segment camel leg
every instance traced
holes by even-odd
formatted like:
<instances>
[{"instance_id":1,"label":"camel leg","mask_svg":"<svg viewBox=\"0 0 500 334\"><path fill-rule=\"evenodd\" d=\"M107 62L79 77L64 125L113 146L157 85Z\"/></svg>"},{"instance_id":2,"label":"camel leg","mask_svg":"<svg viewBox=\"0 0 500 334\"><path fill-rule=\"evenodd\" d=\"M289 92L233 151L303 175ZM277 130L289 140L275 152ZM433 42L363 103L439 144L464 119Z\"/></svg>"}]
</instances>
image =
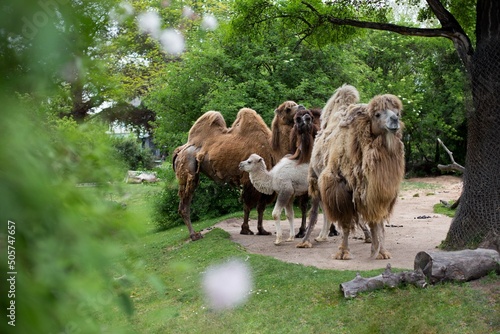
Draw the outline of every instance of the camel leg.
<instances>
[{"instance_id":1,"label":"camel leg","mask_svg":"<svg viewBox=\"0 0 500 334\"><path fill-rule=\"evenodd\" d=\"M266 231L263 226L263 218L266 205L267 202L265 197L268 195L262 195L260 200L257 205L258 218L258 222L257 224L258 230L257 235L269 235L272 233L267 231ZM248 225L248 219L247 221L247 227Z\"/></svg>"},{"instance_id":2,"label":"camel leg","mask_svg":"<svg viewBox=\"0 0 500 334\"><path fill-rule=\"evenodd\" d=\"M332 222L330 226L330 231L328 236L332 237L334 236L338 236L339 234L339 233L336 228L334 223Z\"/></svg>"},{"instance_id":3,"label":"camel leg","mask_svg":"<svg viewBox=\"0 0 500 334\"><path fill-rule=\"evenodd\" d=\"M325 214L323 214L323 226L321 231L317 238L315 238L315 241L320 242L328 241L327 240L327 238L329 226L329 222ZM320 201L319 205L323 211L322 203ZM332 226L334 226L333 223ZM338 231L337 234L338 236Z\"/></svg>"},{"instance_id":4,"label":"camel leg","mask_svg":"<svg viewBox=\"0 0 500 334\"><path fill-rule=\"evenodd\" d=\"M305 234L306 230L307 212L307 206L309 198L310 197L306 194L299 197L299 203L302 215L302 218L301 225L298 232L295 236L297 238L303 238Z\"/></svg>"},{"instance_id":5,"label":"camel leg","mask_svg":"<svg viewBox=\"0 0 500 334\"><path fill-rule=\"evenodd\" d=\"M371 259L390 259L391 255L384 247L385 236L385 232L383 222L369 222L371 233L372 238L371 255Z\"/></svg>"},{"instance_id":6,"label":"camel leg","mask_svg":"<svg viewBox=\"0 0 500 334\"><path fill-rule=\"evenodd\" d=\"M289 238L285 241L289 242L293 241L295 237L294 222L294 217L293 204L294 198L292 197L289 201L285 207L285 210L286 216L289 222L290 228L290 233Z\"/></svg>"},{"instance_id":7,"label":"camel leg","mask_svg":"<svg viewBox=\"0 0 500 334\"><path fill-rule=\"evenodd\" d=\"M195 156L196 150L194 147L189 147L179 152L176 158L176 175L179 185L178 195L180 200L179 202L178 211L189 231L191 240L195 241L202 238L202 234L193 229L190 217L190 208L194 193L199 183L199 174L197 170L197 164Z\"/></svg>"},{"instance_id":8,"label":"camel leg","mask_svg":"<svg viewBox=\"0 0 500 334\"><path fill-rule=\"evenodd\" d=\"M280 224L281 214L284 207L287 207L289 202L293 201L292 196L293 191L289 191L285 189L279 193L276 201L275 206L272 212L273 219L275 220L276 228L276 238L275 245L279 245L283 242L281 225ZM287 217L289 214L287 211ZM288 207L286 210L288 211Z\"/></svg>"},{"instance_id":9,"label":"camel leg","mask_svg":"<svg viewBox=\"0 0 500 334\"><path fill-rule=\"evenodd\" d=\"M316 222L317 222L319 205L320 201L319 197L313 197L312 200L312 205L309 216L309 224L307 227L305 235L300 243L295 246L298 248L312 248L312 245L310 241L309 242L310 235L315 226Z\"/></svg>"},{"instance_id":10,"label":"camel leg","mask_svg":"<svg viewBox=\"0 0 500 334\"><path fill-rule=\"evenodd\" d=\"M339 250L334 256L335 259L342 260L347 260L351 259L351 257L348 246L348 239L350 231L350 228L348 224L343 224L339 223L339 226L342 226L342 230L343 232L341 245L339 246Z\"/></svg>"},{"instance_id":11,"label":"camel leg","mask_svg":"<svg viewBox=\"0 0 500 334\"><path fill-rule=\"evenodd\" d=\"M249 216L251 208L244 204L244 215L243 222L241 226L241 229L240 234L245 235L254 235L254 232L251 231L249 227Z\"/></svg>"},{"instance_id":12,"label":"camel leg","mask_svg":"<svg viewBox=\"0 0 500 334\"><path fill-rule=\"evenodd\" d=\"M276 239L274 243L275 245L279 245L283 243L282 236L282 231L280 223L281 214L282 210L282 206L281 208L277 202L273 210L272 214L275 221L276 229Z\"/></svg>"},{"instance_id":13,"label":"camel leg","mask_svg":"<svg viewBox=\"0 0 500 334\"><path fill-rule=\"evenodd\" d=\"M362 230L364 234L365 238L365 243L371 243L372 241L371 235L370 231L364 221L358 219L357 224Z\"/></svg>"}]
</instances>

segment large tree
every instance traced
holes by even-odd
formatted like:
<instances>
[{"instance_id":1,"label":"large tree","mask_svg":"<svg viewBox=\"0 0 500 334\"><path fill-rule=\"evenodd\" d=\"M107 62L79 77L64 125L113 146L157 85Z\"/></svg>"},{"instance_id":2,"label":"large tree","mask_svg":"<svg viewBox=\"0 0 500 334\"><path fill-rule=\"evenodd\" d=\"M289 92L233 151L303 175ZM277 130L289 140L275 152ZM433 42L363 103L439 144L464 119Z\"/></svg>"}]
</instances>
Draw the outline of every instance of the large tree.
<instances>
[{"instance_id":1,"label":"large tree","mask_svg":"<svg viewBox=\"0 0 500 334\"><path fill-rule=\"evenodd\" d=\"M269 20L280 20L288 28L293 28L302 40L312 40L318 43L329 43L351 34L353 27L389 31L404 35L427 37L442 37L452 41L468 75L471 84L473 103L468 115L468 129L466 163L467 170L464 175L464 187L460 206L451 226L444 244L445 249L459 249L479 246L500 249L500 161L498 157L500 153L500 137L497 130L500 124L500 0L426 0L427 4L419 10L419 17L434 20L436 24L430 27L419 27L390 23L386 20L386 14L390 12L387 2L375 0L360 1L354 0L328 1L311 0L277 1L262 0L256 1L237 1L238 15L236 22L243 26L254 26ZM408 6L421 4L416 0L399 1Z\"/></svg>"}]
</instances>

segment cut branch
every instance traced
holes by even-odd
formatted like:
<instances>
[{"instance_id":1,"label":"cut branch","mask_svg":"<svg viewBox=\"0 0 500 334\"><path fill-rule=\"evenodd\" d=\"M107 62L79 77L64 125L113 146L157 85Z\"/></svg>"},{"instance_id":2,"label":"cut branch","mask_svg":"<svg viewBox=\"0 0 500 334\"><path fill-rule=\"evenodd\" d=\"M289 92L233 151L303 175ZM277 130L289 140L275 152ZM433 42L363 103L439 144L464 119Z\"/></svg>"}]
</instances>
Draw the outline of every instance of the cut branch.
<instances>
[{"instance_id":1,"label":"cut branch","mask_svg":"<svg viewBox=\"0 0 500 334\"><path fill-rule=\"evenodd\" d=\"M363 292L386 288L394 288L400 285L411 284L424 289L427 285L425 278L425 276L422 271L409 271L397 273L392 273L390 264L387 264L385 271L380 275L369 278L363 278L358 273L353 280L340 284L340 289L344 294L344 298L354 298L358 293Z\"/></svg>"},{"instance_id":2,"label":"cut branch","mask_svg":"<svg viewBox=\"0 0 500 334\"><path fill-rule=\"evenodd\" d=\"M457 171L463 173L465 172L465 167L455 162L453 155L453 153L446 147L439 137L438 139L437 139L440 145L442 146L449 156L452 163L447 165L444 165L438 164L438 168L442 171Z\"/></svg>"}]
</instances>

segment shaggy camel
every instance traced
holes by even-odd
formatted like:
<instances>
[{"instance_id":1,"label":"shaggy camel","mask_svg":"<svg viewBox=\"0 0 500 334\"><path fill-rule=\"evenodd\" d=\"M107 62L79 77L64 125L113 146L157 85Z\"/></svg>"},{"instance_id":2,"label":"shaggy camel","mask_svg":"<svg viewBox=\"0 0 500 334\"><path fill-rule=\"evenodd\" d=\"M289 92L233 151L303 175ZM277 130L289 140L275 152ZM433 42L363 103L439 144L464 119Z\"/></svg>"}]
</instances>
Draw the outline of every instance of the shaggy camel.
<instances>
[{"instance_id":1,"label":"shaggy camel","mask_svg":"<svg viewBox=\"0 0 500 334\"><path fill-rule=\"evenodd\" d=\"M386 94L374 97L367 105L350 105L345 109L345 114L331 114L330 117L343 116L331 133L328 145L324 148L328 153L325 167L319 175L318 184L324 211L328 219L338 222L343 232L342 242L334 258L344 260L352 258L348 246L348 236L361 216L369 225L372 237L371 258L386 259L392 257L384 246L384 221L388 219L393 209L404 173L404 148L401 140L403 124L400 120L402 107L401 101L394 95Z\"/></svg>"},{"instance_id":2,"label":"shaggy camel","mask_svg":"<svg viewBox=\"0 0 500 334\"><path fill-rule=\"evenodd\" d=\"M321 109L306 109L300 105L299 109L295 115L294 119L295 123L290 135L292 151L296 151L289 159L294 160L298 160L298 163L309 163L311 159L312 151L314 140L319 130L321 123ZM298 233L294 236L297 238L303 238L306 232L306 215L302 214L302 221ZM305 194L299 197L300 205L302 212L306 212L309 199L309 194ZM330 235L339 235L333 224L330 227ZM310 121L311 117L313 121Z\"/></svg>"},{"instance_id":3,"label":"shaggy camel","mask_svg":"<svg viewBox=\"0 0 500 334\"><path fill-rule=\"evenodd\" d=\"M297 248L311 248L312 244L309 240L310 235L317 221L320 206L324 212L320 196L317 179L325 167L328 160L328 148L334 131L342 120L346 115L348 105L359 103L359 93L355 87L348 85L344 85L336 90L332 96L327 102L321 113L320 122L320 131L315 139L312 153L308 177L309 181L309 194L312 200L312 205L310 213L310 222L301 243L297 244ZM319 235L315 240L319 242L327 241L328 236L338 235L334 224L329 221L326 215L323 215L323 226ZM369 231L365 224L360 221L358 223L365 235L365 242L371 242L371 236ZM330 233L327 232L330 225Z\"/></svg>"},{"instance_id":4,"label":"shaggy camel","mask_svg":"<svg viewBox=\"0 0 500 334\"><path fill-rule=\"evenodd\" d=\"M276 238L275 245L282 245L282 231L280 223L280 217L284 207L285 213L290 225L290 237L285 241L293 241L295 236L294 223L293 201L295 196L306 194L308 189L307 175L309 167L307 163L301 163L297 160L292 160L287 157L282 159L268 172L265 162L263 158L256 154L252 154L247 160L240 162L239 166L240 170L248 172L253 185L258 191L269 195L277 192L277 199L272 214L276 224Z\"/></svg>"},{"instance_id":5,"label":"shaggy camel","mask_svg":"<svg viewBox=\"0 0 500 334\"><path fill-rule=\"evenodd\" d=\"M192 226L190 216L190 207L194 193L199 183L199 174L203 173L213 180L220 183L227 183L234 186L241 186L244 212L244 219L240 234L253 234L248 225L250 210L256 207L258 212L258 234L263 235L271 234L262 227L263 214L265 207L274 200L274 196L261 194L252 186L247 173L238 170L238 162L246 158L252 153L257 153L263 157L272 165L290 152L290 134L297 105L294 101L286 101L276 109L271 131L257 112L248 108L244 108L239 111L231 128L227 128L224 118L219 112L209 111L202 115L190 129L187 143L175 149L173 156L173 165L179 185L179 212L188 228L192 240L197 240L202 237L201 233L195 232Z\"/></svg>"}]
</instances>

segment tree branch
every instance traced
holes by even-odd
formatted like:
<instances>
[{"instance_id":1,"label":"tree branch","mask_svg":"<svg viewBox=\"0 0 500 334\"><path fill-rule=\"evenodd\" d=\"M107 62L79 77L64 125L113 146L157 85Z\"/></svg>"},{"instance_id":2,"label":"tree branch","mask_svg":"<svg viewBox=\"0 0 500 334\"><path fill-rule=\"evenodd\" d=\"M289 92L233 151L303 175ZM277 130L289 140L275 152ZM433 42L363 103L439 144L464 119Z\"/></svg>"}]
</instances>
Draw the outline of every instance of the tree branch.
<instances>
[{"instance_id":1,"label":"tree branch","mask_svg":"<svg viewBox=\"0 0 500 334\"><path fill-rule=\"evenodd\" d=\"M455 162L454 157L453 159L453 154L444 144L440 139L441 138L437 138L438 142L442 146L449 156L452 163L448 165L443 165L439 164L438 167L441 171L458 171L462 173L466 172L465 171L465 167Z\"/></svg>"},{"instance_id":2,"label":"tree branch","mask_svg":"<svg viewBox=\"0 0 500 334\"><path fill-rule=\"evenodd\" d=\"M313 6L306 1L302 1L303 4L318 16L319 20L325 20L333 25L344 25L361 28L394 32L400 34L409 36L430 37L442 37L450 39L454 44L459 56L468 72L470 73L472 58L474 52L471 41L461 26L452 14L446 10L439 0L426 0L429 6L441 23L442 28L421 28L407 27L393 24L354 20L354 19L339 18L328 14L322 14L316 10Z\"/></svg>"}]
</instances>

